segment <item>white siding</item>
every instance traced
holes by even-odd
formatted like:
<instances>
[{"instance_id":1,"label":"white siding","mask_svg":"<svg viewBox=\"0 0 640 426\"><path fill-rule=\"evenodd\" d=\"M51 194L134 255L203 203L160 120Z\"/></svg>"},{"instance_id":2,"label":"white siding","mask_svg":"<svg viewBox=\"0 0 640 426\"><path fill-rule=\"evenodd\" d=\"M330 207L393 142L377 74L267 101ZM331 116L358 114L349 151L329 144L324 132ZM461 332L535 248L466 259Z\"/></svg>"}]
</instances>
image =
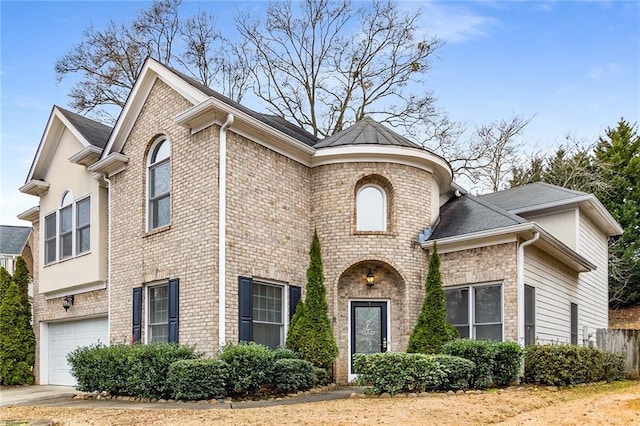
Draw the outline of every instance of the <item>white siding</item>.
<instances>
[{"instance_id":1,"label":"white siding","mask_svg":"<svg viewBox=\"0 0 640 426\"><path fill-rule=\"evenodd\" d=\"M536 339L538 343L543 344L555 342L564 343L570 343L570 303L578 303L579 321L583 310L578 296L578 277L576 272L572 271L564 265L535 247L527 247L525 251L525 284L535 287L535 321ZM580 322L578 340L582 340Z\"/></svg>"},{"instance_id":2,"label":"white siding","mask_svg":"<svg viewBox=\"0 0 640 426\"><path fill-rule=\"evenodd\" d=\"M537 223L559 240L574 250L578 250L578 243L577 239L578 229L578 212L577 208L571 208L573 209L541 215L532 215L522 214L526 219Z\"/></svg>"},{"instance_id":3,"label":"white siding","mask_svg":"<svg viewBox=\"0 0 640 426\"><path fill-rule=\"evenodd\" d=\"M589 333L595 333L595 328L608 328L608 238L602 231L597 228L593 222L582 213L579 222L579 253L597 266L597 269L591 272L580 274L579 279L580 296L579 317L579 327L589 326Z\"/></svg>"}]
</instances>

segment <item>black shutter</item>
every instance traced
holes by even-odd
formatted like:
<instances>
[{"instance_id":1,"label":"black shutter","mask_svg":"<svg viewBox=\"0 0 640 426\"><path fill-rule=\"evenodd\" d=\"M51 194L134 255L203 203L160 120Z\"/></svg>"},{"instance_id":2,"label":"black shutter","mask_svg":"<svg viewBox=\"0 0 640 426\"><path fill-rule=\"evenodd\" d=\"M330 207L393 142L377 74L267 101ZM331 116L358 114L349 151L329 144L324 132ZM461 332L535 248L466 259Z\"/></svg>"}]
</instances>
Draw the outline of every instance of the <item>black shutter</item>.
<instances>
[{"instance_id":1,"label":"black shutter","mask_svg":"<svg viewBox=\"0 0 640 426\"><path fill-rule=\"evenodd\" d=\"M239 341L253 341L252 317L253 313L253 300L252 287L253 283L252 278L244 277L240 276L238 279L239 297Z\"/></svg>"},{"instance_id":2,"label":"black shutter","mask_svg":"<svg viewBox=\"0 0 640 426\"><path fill-rule=\"evenodd\" d=\"M137 288L133 288L133 321L132 334L134 342L139 342L141 339L141 327L142 305L142 286Z\"/></svg>"},{"instance_id":3,"label":"black shutter","mask_svg":"<svg viewBox=\"0 0 640 426\"><path fill-rule=\"evenodd\" d=\"M179 279L170 279L168 282L168 327L169 329L168 342L178 343L179 310Z\"/></svg>"},{"instance_id":4,"label":"black shutter","mask_svg":"<svg viewBox=\"0 0 640 426\"><path fill-rule=\"evenodd\" d=\"M298 304L301 298L301 286L289 286L289 319L291 320L296 310Z\"/></svg>"}]
</instances>

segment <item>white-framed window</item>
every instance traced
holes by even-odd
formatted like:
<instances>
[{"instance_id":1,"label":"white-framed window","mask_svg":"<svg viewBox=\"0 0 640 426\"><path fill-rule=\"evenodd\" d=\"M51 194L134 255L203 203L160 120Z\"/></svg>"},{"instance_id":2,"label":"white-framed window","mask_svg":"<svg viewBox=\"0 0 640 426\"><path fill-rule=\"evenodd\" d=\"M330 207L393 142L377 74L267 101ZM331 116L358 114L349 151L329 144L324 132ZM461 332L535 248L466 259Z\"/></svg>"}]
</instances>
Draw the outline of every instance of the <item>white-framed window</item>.
<instances>
[{"instance_id":1,"label":"white-framed window","mask_svg":"<svg viewBox=\"0 0 640 426\"><path fill-rule=\"evenodd\" d=\"M44 264L47 265L79 255L90 251L91 244L90 240L91 218L91 197L87 196L74 202L72 191L64 191L59 209L45 216L43 233L44 249Z\"/></svg>"},{"instance_id":2,"label":"white-framed window","mask_svg":"<svg viewBox=\"0 0 640 426\"><path fill-rule=\"evenodd\" d=\"M503 316L502 309L502 284L481 284L449 289L445 289L447 317L447 321L458 329L461 338L485 339L487 340L502 341Z\"/></svg>"},{"instance_id":3,"label":"white-framed window","mask_svg":"<svg viewBox=\"0 0 640 426\"><path fill-rule=\"evenodd\" d=\"M284 307L283 286L254 281L252 287L253 311L253 341L267 346L273 348L284 345Z\"/></svg>"},{"instance_id":4,"label":"white-framed window","mask_svg":"<svg viewBox=\"0 0 640 426\"><path fill-rule=\"evenodd\" d=\"M168 342L169 334L169 287L167 282L163 284L148 287L147 308L148 315L147 342Z\"/></svg>"},{"instance_id":5,"label":"white-framed window","mask_svg":"<svg viewBox=\"0 0 640 426\"><path fill-rule=\"evenodd\" d=\"M53 212L45 217L44 236L44 256L45 264L50 264L56 262L57 258L57 212Z\"/></svg>"},{"instance_id":6,"label":"white-framed window","mask_svg":"<svg viewBox=\"0 0 640 426\"><path fill-rule=\"evenodd\" d=\"M59 250L59 256L61 260L71 257L73 254L73 196L70 191L66 191L63 196L59 213L59 237L58 235L60 249Z\"/></svg>"},{"instance_id":7,"label":"white-framed window","mask_svg":"<svg viewBox=\"0 0 640 426\"><path fill-rule=\"evenodd\" d=\"M90 250L91 214L91 200L89 196L76 202L76 253L79 254L87 252Z\"/></svg>"},{"instance_id":8,"label":"white-framed window","mask_svg":"<svg viewBox=\"0 0 640 426\"><path fill-rule=\"evenodd\" d=\"M147 211L147 229L151 230L168 225L170 221L170 141L164 136L157 139L151 147L148 158L148 173L147 180L148 184Z\"/></svg>"},{"instance_id":9,"label":"white-framed window","mask_svg":"<svg viewBox=\"0 0 640 426\"><path fill-rule=\"evenodd\" d=\"M356 231L386 231L387 227L387 199L385 190L379 186L372 184L365 184L357 191L356 216Z\"/></svg>"}]
</instances>

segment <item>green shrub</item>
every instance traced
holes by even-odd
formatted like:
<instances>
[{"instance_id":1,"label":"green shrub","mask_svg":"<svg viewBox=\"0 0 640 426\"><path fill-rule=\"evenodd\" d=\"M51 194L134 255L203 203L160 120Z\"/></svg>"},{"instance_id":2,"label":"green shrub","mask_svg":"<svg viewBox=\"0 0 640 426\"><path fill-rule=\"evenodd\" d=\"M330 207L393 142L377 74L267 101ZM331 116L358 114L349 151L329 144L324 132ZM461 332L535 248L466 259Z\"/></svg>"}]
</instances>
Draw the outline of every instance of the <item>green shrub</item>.
<instances>
[{"instance_id":1,"label":"green shrub","mask_svg":"<svg viewBox=\"0 0 640 426\"><path fill-rule=\"evenodd\" d=\"M324 386L330 383L330 377L329 373L326 369L314 366L313 370L314 374L314 386Z\"/></svg>"},{"instance_id":2,"label":"green shrub","mask_svg":"<svg viewBox=\"0 0 640 426\"><path fill-rule=\"evenodd\" d=\"M313 387L315 382L314 367L310 362L298 359L280 359L274 362L272 383L276 393L289 393L307 390Z\"/></svg>"},{"instance_id":3,"label":"green shrub","mask_svg":"<svg viewBox=\"0 0 640 426\"><path fill-rule=\"evenodd\" d=\"M354 354L354 368L358 376L358 384L371 386L373 392L378 394L387 392L393 395L399 392L420 392L440 386L446 374L441 364L432 357L424 354L387 352L375 354Z\"/></svg>"},{"instance_id":4,"label":"green shrub","mask_svg":"<svg viewBox=\"0 0 640 426\"><path fill-rule=\"evenodd\" d=\"M129 355L131 348L129 345L114 345L108 347L102 344L87 346L78 348L67 355L67 360L71 368L71 372L77 381L77 388L82 391L89 392L97 391L100 392L108 392L114 395L127 394L127 382Z\"/></svg>"},{"instance_id":5,"label":"green shrub","mask_svg":"<svg viewBox=\"0 0 640 426\"><path fill-rule=\"evenodd\" d=\"M167 380L174 399L201 400L225 398L227 394L228 370L228 366L224 361L209 359L194 359L192 360L183 360L172 363L169 368Z\"/></svg>"},{"instance_id":6,"label":"green shrub","mask_svg":"<svg viewBox=\"0 0 640 426\"><path fill-rule=\"evenodd\" d=\"M483 389L492 385L494 381L493 373L495 366L495 361L494 359L496 351L495 344L489 341L479 340L460 339L446 343L443 348L445 354L461 357L474 362L475 366L472 377L471 383L471 387L478 389Z\"/></svg>"},{"instance_id":7,"label":"green shrub","mask_svg":"<svg viewBox=\"0 0 640 426\"><path fill-rule=\"evenodd\" d=\"M237 345L229 344L223 348L220 354L220 359L229 365L229 381L228 388L231 393L246 396L254 393L262 386L270 383L272 376L275 359L273 351L267 347L253 342L241 342Z\"/></svg>"},{"instance_id":8,"label":"green shrub","mask_svg":"<svg viewBox=\"0 0 640 426\"><path fill-rule=\"evenodd\" d=\"M571 345L543 345L541 346L528 346L525 352L525 381L547 385L564 386L605 380L610 381L624 378L624 356L609 353L593 348Z\"/></svg>"},{"instance_id":9,"label":"green shrub","mask_svg":"<svg viewBox=\"0 0 640 426\"><path fill-rule=\"evenodd\" d=\"M287 359L300 359L299 355L294 351L290 349L283 347L277 347L277 348L273 350L274 360Z\"/></svg>"},{"instance_id":10,"label":"green shrub","mask_svg":"<svg viewBox=\"0 0 640 426\"><path fill-rule=\"evenodd\" d=\"M452 355L439 354L431 356L442 366L445 373L442 382L438 388L444 390L452 390L467 389L470 385L475 365L472 361Z\"/></svg>"},{"instance_id":11,"label":"green shrub","mask_svg":"<svg viewBox=\"0 0 640 426\"><path fill-rule=\"evenodd\" d=\"M127 390L128 394L140 397L153 398L163 398L168 399L171 395L171 389L167 382L167 376L170 365L175 362L181 360L198 358L198 356L194 351L193 347L168 343L152 343L148 344L138 344L132 345L128 361Z\"/></svg>"},{"instance_id":12,"label":"green shrub","mask_svg":"<svg viewBox=\"0 0 640 426\"><path fill-rule=\"evenodd\" d=\"M495 386L505 386L517 381L521 372L524 350L520 345L514 342L498 342L493 344L495 349L493 376Z\"/></svg>"}]
</instances>

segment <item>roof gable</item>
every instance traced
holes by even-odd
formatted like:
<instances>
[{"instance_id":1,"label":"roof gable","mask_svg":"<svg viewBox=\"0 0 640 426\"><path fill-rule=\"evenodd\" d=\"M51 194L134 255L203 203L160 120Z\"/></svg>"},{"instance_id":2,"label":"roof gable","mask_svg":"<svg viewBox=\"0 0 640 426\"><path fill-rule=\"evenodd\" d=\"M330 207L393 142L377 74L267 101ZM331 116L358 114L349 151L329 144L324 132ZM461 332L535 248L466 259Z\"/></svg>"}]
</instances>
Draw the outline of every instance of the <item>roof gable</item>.
<instances>
[{"instance_id":1,"label":"roof gable","mask_svg":"<svg viewBox=\"0 0 640 426\"><path fill-rule=\"evenodd\" d=\"M90 119L66 110L54 105L37 150L26 180L27 183L33 180L42 180L46 174L51 161L65 129L69 131L79 142L84 148L91 147L96 147L93 149L102 149L105 145L111 129L107 126Z\"/></svg>"},{"instance_id":2,"label":"roof gable","mask_svg":"<svg viewBox=\"0 0 640 426\"><path fill-rule=\"evenodd\" d=\"M20 255L23 250L32 231L31 227L12 226L0 225L0 254L5 255Z\"/></svg>"}]
</instances>

